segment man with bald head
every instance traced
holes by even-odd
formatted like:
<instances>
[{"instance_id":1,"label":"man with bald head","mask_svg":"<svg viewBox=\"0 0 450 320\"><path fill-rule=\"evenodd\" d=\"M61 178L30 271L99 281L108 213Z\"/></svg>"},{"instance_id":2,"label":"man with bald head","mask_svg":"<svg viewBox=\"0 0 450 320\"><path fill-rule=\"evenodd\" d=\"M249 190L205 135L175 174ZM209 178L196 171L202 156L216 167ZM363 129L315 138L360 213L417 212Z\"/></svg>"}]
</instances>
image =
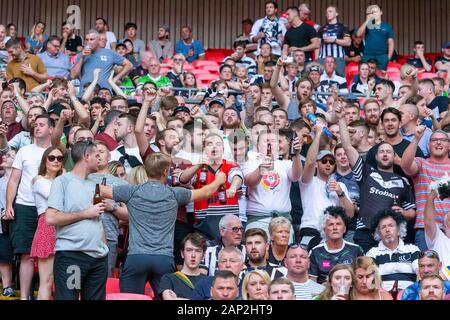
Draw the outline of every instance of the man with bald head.
<instances>
[{"instance_id":1,"label":"man with bald head","mask_svg":"<svg viewBox=\"0 0 450 320\"><path fill-rule=\"evenodd\" d=\"M232 215L224 215L219 222L219 226L220 238L215 244L209 245L205 253L205 257L200 266L200 267L204 273L213 276L217 270L218 258L219 253L223 248L232 247L236 248L245 255L245 246L241 244L242 240L243 230L243 226L238 216Z\"/></svg>"},{"instance_id":2,"label":"man with bald head","mask_svg":"<svg viewBox=\"0 0 450 320\"><path fill-rule=\"evenodd\" d=\"M415 131L417 126L417 122L419 118L419 111L417 107L413 104L405 104L400 106L399 110L402 117L400 133L404 140L411 141L414 137ZM419 143L419 146L423 153L426 159L429 155L429 150L428 146L430 138L432 134L432 130L427 127Z\"/></svg>"}]
</instances>

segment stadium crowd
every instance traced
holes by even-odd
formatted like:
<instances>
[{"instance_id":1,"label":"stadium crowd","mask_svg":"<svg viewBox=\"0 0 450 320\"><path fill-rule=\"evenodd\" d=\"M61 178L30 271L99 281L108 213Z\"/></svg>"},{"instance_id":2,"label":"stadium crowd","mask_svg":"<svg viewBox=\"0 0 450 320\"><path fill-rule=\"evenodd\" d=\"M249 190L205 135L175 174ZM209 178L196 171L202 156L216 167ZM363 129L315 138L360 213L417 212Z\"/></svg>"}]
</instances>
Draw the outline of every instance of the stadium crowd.
<instances>
[{"instance_id":1,"label":"stadium crowd","mask_svg":"<svg viewBox=\"0 0 450 320\"><path fill-rule=\"evenodd\" d=\"M170 25L161 25L155 38L148 42L138 38L138 26L130 21L117 38L104 18L96 18L94 28L81 37L70 23L64 21L60 35L47 35L45 22L36 22L27 38L19 37L15 24L0 25L0 200L2 228L0 238L1 299L78 300L131 299L204 300L444 300L450 293L450 178L450 101L449 97L450 41L443 42L442 53L430 57L420 39L410 45L415 53L407 59L395 53L395 33L378 5L368 6L363 23L352 31L340 21L339 8L330 5L325 12L327 24L320 26L310 20L311 7L305 3L280 14L277 2L267 1L263 18L254 22L249 19L242 21L242 32L233 44L233 50L206 50L190 26L182 26L178 43L170 42Z\"/></svg>"}]
</instances>

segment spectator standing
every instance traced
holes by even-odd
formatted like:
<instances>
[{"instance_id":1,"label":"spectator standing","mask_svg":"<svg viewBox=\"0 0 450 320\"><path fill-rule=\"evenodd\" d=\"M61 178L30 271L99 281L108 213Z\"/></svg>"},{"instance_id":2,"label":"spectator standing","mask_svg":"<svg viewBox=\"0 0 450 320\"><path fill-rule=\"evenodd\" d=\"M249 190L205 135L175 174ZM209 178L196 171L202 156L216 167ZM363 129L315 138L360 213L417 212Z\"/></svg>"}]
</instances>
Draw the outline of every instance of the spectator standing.
<instances>
[{"instance_id":1,"label":"spectator standing","mask_svg":"<svg viewBox=\"0 0 450 320\"><path fill-rule=\"evenodd\" d=\"M363 58L363 62L366 62L371 59L376 59L378 63L379 68L385 71L387 70L387 66L394 53L394 33L391 25L385 22L382 22L382 17L383 13L381 9L378 5L370 5L366 11L366 20L357 31L357 37L363 37L365 42Z\"/></svg>"},{"instance_id":2,"label":"spectator standing","mask_svg":"<svg viewBox=\"0 0 450 320\"><path fill-rule=\"evenodd\" d=\"M299 9L296 7L290 7L287 12L288 14L288 20L292 27L286 34L283 46L283 55L287 56L298 49L302 50L305 54L306 58L305 57L306 62L312 62L313 52L320 47L320 40L316 31L311 25L301 20Z\"/></svg>"},{"instance_id":3,"label":"spectator standing","mask_svg":"<svg viewBox=\"0 0 450 320\"><path fill-rule=\"evenodd\" d=\"M331 6L326 9L327 24L321 27L318 32L318 35L321 40L321 44L319 58L316 62L323 64L326 57L334 57L336 62L336 72L343 77L345 74L345 47L349 47L351 44L351 38L350 33L347 27L341 23L338 23L339 12L336 6Z\"/></svg>"},{"instance_id":4,"label":"spectator standing","mask_svg":"<svg viewBox=\"0 0 450 320\"><path fill-rule=\"evenodd\" d=\"M115 65L121 65L124 67L120 73L113 78L114 83L118 83L133 67L131 63L113 51L101 48L99 44L99 33L94 30L89 30L86 36L86 45L83 50L78 56L74 66L72 67L71 74L72 80L79 77L81 81L80 87L83 88L87 83L91 83L94 79L94 69L100 69L99 79L98 84L103 88L112 89L108 81Z\"/></svg>"},{"instance_id":5,"label":"spectator standing","mask_svg":"<svg viewBox=\"0 0 450 320\"><path fill-rule=\"evenodd\" d=\"M278 3L275 1L267 1L265 4L265 10L266 16L263 18L256 21L253 26L249 38L250 41L258 44L258 48L255 54L257 56L259 55L261 50L261 46L266 43L270 45L272 50L272 54L278 56L282 56L282 48L284 37L286 33L286 29L285 25L280 22L277 16L278 8Z\"/></svg>"},{"instance_id":6,"label":"spectator standing","mask_svg":"<svg viewBox=\"0 0 450 320\"><path fill-rule=\"evenodd\" d=\"M104 49L109 49L115 51L117 42L117 39L114 33L110 31L108 31L108 25L107 21L103 18L101 17L97 17L95 21L95 28L97 32L101 35L104 35L106 38L106 43Z\"/></svg>"},{"instance_id":7,"label":"spectator standing","mask_svg":"<svg viewBox=\"0 0 450 320\"><path fill-rule=\"evenodd\" d=\"M137 37L137 32L138 28L135 22L129 22L125 25L124 29L125 33L125 38L119 43L124 43L125 40L129 40L132 41L134 52L130 52L134 55L135 60L140 64L141 58L141 53L145 51L146 47L145 42Z\"/></svg>"},{"instance_id":8,"label":"spectator standing","mask_svg":"<svg viewBox=\"0 0 450 320\"><path fill-rule=\"evenodd\" d=\"M80 36L76 35L74 31L75 29L73 25L69 22L65 21L62 28L62 41L60 49L62 53L66 53L70 57L79 54L83 49L83 40Z\"/></svg>"},{"instance_id":9,"label":"spectator standing","mask_svg":"<svg viewBox=\"0 0 450 320\"><path fill-rule=\"evenodd\" d=\"M181 30L181 40L176 43L175 51L184 55L188 63L191 63L196 60L205 60L205 53L203 45L200 41L193 38L192 28L188 26L183 26Z\"/></svg>"},{"instance_id":10,"label":"spectator standing","mask_svg":"<svg viewBox=\"0 0 450 320\"><path fill-rule=\"evenodd\" d=\"M63 164L64 154L63 150L58 147L49 147L43 154L39 169L38 175L32 181L32 189L38 214L38 223L36 232L32 244L30 258L38 260L39 278L39 285L38 300L50 300L52 295L53 277L53 268L55 244L55 228L46 224L46 217L45 213L48 208L48 200L50 193L52 182L59 176L63 174Z\"/></svg>"},{"instance_id":11,"label":"spectator standing","mask_svg":"<svg viewBox=\"0 0 450 320\"><path fill-rule=\"evenodd\" d=\"M32 191L32 179L37 176L40 163L45 150L51 146L51 135L54 128L54 122L47 116L38 116L35 122L34 131L34 143L24 147L19 150L14 161L6 192L6 205L5 220L13 220L10 224L10 238L13 246L14 254L20 255L21 262L20 269L21 299L27 300L29 298L34 269L34 264L30 257L32 243L38 222L37 218L38 214Z\"/></svg>"}]
</instances>

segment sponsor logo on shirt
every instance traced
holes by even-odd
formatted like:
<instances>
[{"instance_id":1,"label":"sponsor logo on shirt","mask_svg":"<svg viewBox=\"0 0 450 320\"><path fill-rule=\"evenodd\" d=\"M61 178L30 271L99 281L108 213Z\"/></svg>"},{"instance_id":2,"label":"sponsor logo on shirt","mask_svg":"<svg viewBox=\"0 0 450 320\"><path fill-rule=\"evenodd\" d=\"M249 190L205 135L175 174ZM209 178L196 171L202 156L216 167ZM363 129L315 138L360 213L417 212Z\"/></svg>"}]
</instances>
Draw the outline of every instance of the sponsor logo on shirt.
<instances>
[{"instance_id":1,"label":"sponsor logo on shirt","mask_svg":"<svg viewBox=\"0 0 450 320\"><path fill-rule=\"evenodd\" d=\"M108 60L107 56L102 55L101 57L100 55L101 61L107 62Z\"/></svg>"},{"instance_id":2,"label":"sponsor logo on shirt","mask_svg":"<svg viewBox=\"0 0 450 320\"><path fill-rule=\"evenodd\" d=\"M382 177L379 173L375 172L372 172L370 175L371 178L375 181L382 187L385 189L402 188L404 188L404 184L402 180L400 179L385 181L384 181Z\"/></svg>"},{"instance_id":3,"label":"sponsor logo on shirt","mask_svg":"<svg viewBox=\"0 0 450 320\"><path fill-rule=\"evenodd\" d=\"M269 191L273 191L277 189L279 189L281 183L281 179L278 173L273 171L271 172L270 172L265 175L264 176L260 183L263 188Z\"/></svg>"},{"instance_id":4,"label":"sponsor logo on shirt","mask_svg":"<svg viewBox=\"0 0 450 320\"><path fill-rule=\"evenodd\" d=\"M329 269L331 266L331 262L328 260L323 260L322 263L322 268L327 269Z\"/></svg>"}]
</instances>

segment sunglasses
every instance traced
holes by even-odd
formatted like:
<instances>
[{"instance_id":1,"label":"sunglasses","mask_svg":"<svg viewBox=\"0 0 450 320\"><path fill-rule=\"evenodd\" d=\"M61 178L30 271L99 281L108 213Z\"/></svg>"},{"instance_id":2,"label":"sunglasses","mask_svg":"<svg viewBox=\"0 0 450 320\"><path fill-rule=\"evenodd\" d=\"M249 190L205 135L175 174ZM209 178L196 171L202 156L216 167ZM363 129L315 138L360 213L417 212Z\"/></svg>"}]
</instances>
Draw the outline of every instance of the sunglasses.
<instances>
[{"instance_id":1,"label":"sunglasses","mask_svg":"<svg viewBox=\"0 0 450 320\"><path fill-rule=\"evenodd\" d=\"M432 250L427 250L419 253L419 259L421 259L425 257L435 259L439 261L440 261L440 259L439 255L436 251Z\"/></svg>"},{"instance_id":2,"label":"sunglasses","mask_svg":"<svg viewBox=\"0 0 450 320\"><path fill-rule=\"evenodd\" d=\"M62 162L64 158L63 156L58 156L50 155L46 158L51 162L54 162L56 159L58 162Z\"/></svg>"},{"instance_id":3,"label":"sunglasses","mask_svg":"<svg viewBox=\"0 0 450 320\"><path fill-rule=\"evenodd\" d=\"M328 163L333 166L337 163L336 162L334 159L323 159L321 160L320 160L322 164L326 165Z\"/></svg>"},{"instance_id":4,"label":"sunglasses","mask_svg":"<svg viewBox=\"0 0 450 320\"><path fill-rule=\"evenodd\" d=\"M304 250L308 251L308 246L305 245L300 243L294 243L296 244L292 244L288 246L288 249L296 249L300 248Z\"/></svg>"}]
</instances>

